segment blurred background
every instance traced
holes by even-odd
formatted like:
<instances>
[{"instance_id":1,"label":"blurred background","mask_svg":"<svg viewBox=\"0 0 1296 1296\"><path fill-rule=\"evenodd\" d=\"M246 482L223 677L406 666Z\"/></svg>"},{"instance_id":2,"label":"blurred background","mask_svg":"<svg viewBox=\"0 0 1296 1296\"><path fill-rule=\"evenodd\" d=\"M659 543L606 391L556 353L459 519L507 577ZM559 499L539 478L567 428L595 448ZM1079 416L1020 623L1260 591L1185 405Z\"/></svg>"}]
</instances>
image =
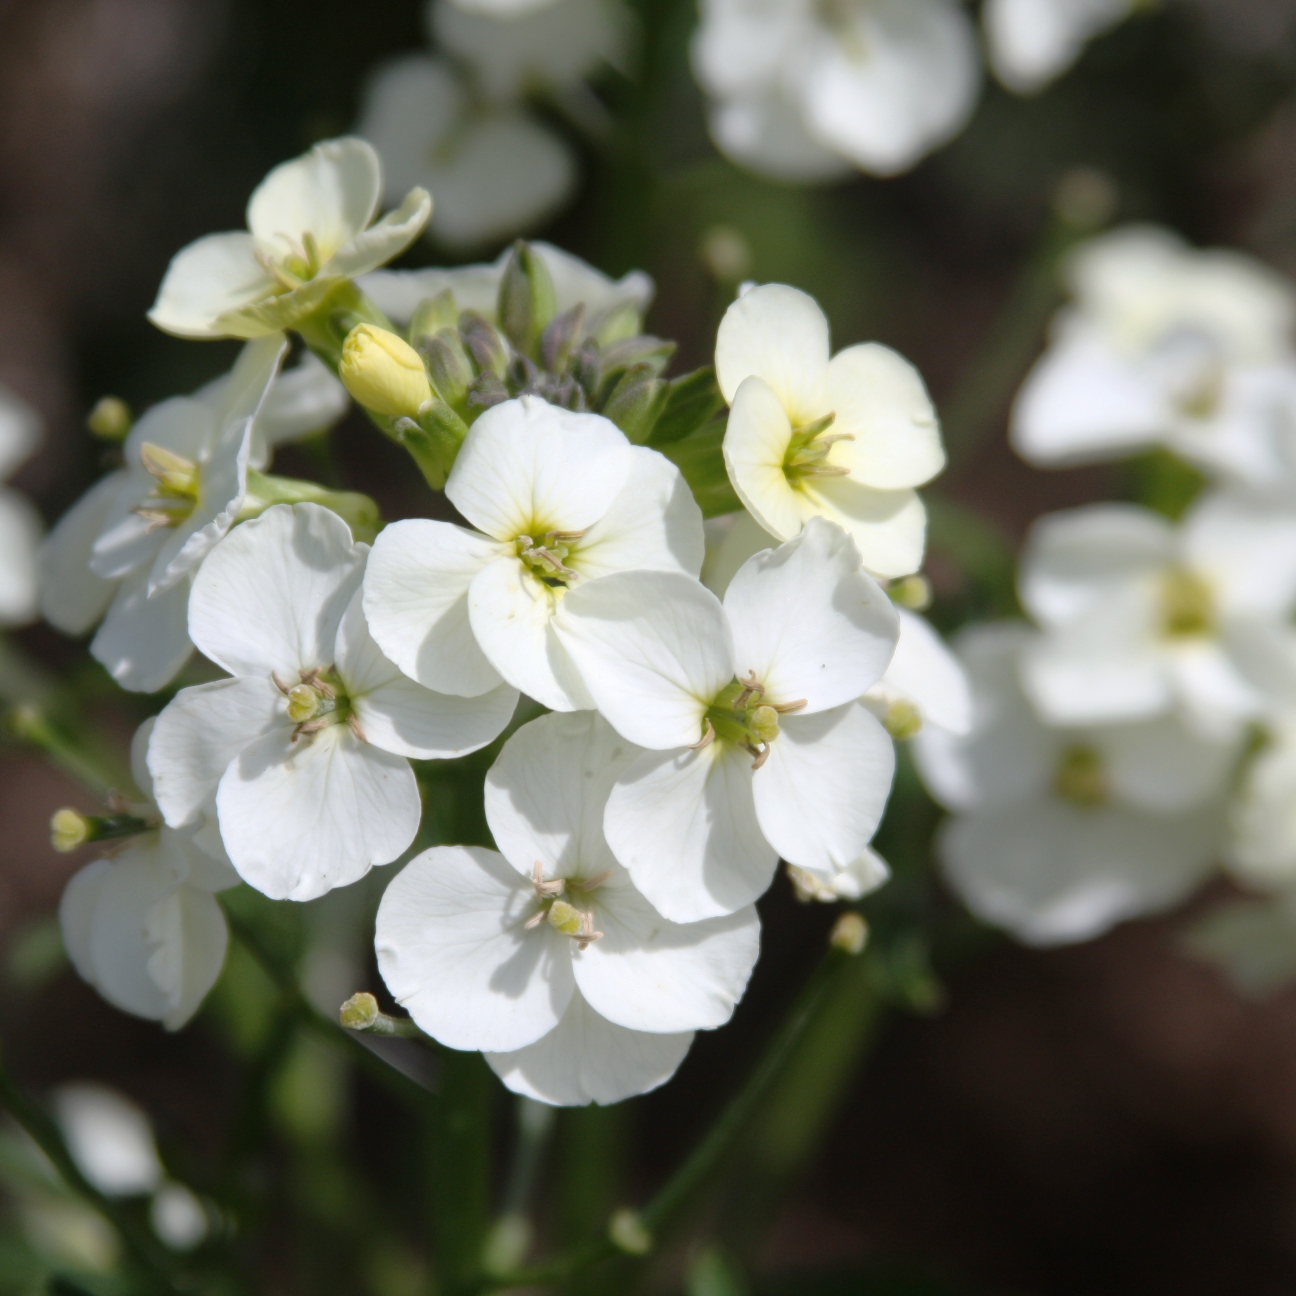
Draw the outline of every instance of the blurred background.
<instances>
[{"instance_id":1,"label":"blurred background","mask_svg":"<svg viewBox=\"0 0 1296 1296\"><path fill-rule=\"evenodd\" d=\"M706 1226L772 1296L884 1293L1288 1293L1296 1288L1296 988L1248 1000L1179 948L1184 917L1128 925L1085 947L1034 953L956 923L920 856L902 860L892 906L917 905L932 918L933 949L916 951L902 1006L882 1014L847 992L824 1028L822 1071L812 1054L708 1200ZM761 179L724 160L712 145L686 50L697 17L689 0L638 0L638 37L625 68L592 77L606 115L573 132L560 104L533 105L579 152L580 183L556 217L528 230L617 275L641 267L658 283L649 329L681 344L675 373L709 362L716 324L740 279L790 282L814 294L831 317L836 345L880 339L916 362L945 414L954 464L933 488L932 576L940 625L1012 610L1011 558L1029 521L1049 509L1122 494L1130 467L1036 473L1014 458L1003 439L1008 402L1060 297L1049 252L1058 194L1098 192L1112 219L1163 222L1196 243L1239 246L1296 275L1296 0L1165 0L1092 42L1075 68L1035 97L1015 97L988 79L968 129L904 176L797 187ZM363 6L320 0L0 0L0 378L43 416L44 446L15 478L52 523L98 473L101 448L83 433L86 412L107 392L141 409L225 370L234 344L179 342L144 320L170 254L203 232L240 227L246 196L270 166L354 125L370 71L385 59L429 47L417 0ZM169 1173L239 1205L267 1290L413 1294L423 1282L408 1119L371 1080L312 1038L286 1028L281 992L237 952L197 1022L177 1036L112 1010L66 966L53 917L64 882L84 860L51 851L48 818L62 804L92 809L86 795L28 750L0 747L0 1031L7 1062L35 1092L94 1077L130 1096L151 1116ZM555 1237L650 1189L693 1143L746 1071L815 959L832 913L798 904L782 880L762 904L766 952L730 1030L700 1040L666 1089L607 1111L562 1113L549 1156L574 1166L540 1210L541 1229ZM305 957L307 991L330 1011L352 990L378 988L363 921L386 881L383 873L283 918L282 949ZM77 676L88 722L123 754L139 711L77 645L37 625L13 636L36 662ZM399 452L355 416L332 433L351 484L376 496L389 519L427 510L427 498ZM0 1229L0 1293L43 1289L30 1202L12 1176ZM728 1296L738 1280L676 1256L649 1276L651 1289ZM906 772L881 842L922 839L938 816ZM503 243L453 248L422 242L403 265L493 259ZM798 1126L798 1097L821 1083L841 1102L812 1101ZM360 1178L341 1172L338 1147L358 1159ZM448 839L469 840L479 827L445 824Z\"/></svg>"}]
</instances>

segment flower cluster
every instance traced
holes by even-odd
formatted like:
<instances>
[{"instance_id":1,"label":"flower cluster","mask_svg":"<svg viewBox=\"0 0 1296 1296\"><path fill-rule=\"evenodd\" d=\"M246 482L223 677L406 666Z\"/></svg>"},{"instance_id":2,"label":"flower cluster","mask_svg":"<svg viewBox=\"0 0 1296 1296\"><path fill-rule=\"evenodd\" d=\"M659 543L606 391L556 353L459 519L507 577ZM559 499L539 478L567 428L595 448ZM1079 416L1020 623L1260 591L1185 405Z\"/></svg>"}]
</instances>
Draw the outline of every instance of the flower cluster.
<instances>
[{"instance_id":1,"label":"flower cluster","mask_svg":"<svg viewBox=\"0 0 1296 1296\"><path fill-rule=\"evenodd\" d=\"M903 172L959 133L973 114L981 83L977 37L962 4L948 0L702 0L702 21L693 41L693 72L710 99L709 124L716 146L732 160L759 173L784 181L809 182L832 179L858 169L881 177ZM1021 94L1035 93L1064 72L1080 55L1087 41L1132 13L1137 0L987 0L981 14L991 70L1008 89Z\"/></svg>"},{"instance_id":2,"label":"flower cluster","mask_svg":"<svg viewBox=\"0 0 1296 1296\"><path fill-rule=\"evenodd\" d=\"M1296 505L1291 488L1296 293L1273 272L1234 253L1192 250L1161 230L1129 227L1079 247L1067 267L1073 297L1055 322L1051 344L1026 380L1014 408L1011 437L1021 453L1037 465L1088 462L1144 451L1175 491L1163 490L1169 515L1129 503L1096 504L1045 517L1031 531L1019 568L1019 597L1036 628L1014 623L970 629L957 646L974 684L973 731L962 739L931 730L918 738L919 764L935 796L955 812L939 844L950 881L976 912L1036 944L1087 938L1130 916L1166 909L1187 895L1221 858L1246 885L1282 892L1296 885L1296 827L1291 770L1292 663L1296 661Z\"/></svg>"},{"instance_id":3,"label":"flower cluster","mask_svg":"<svg viewBox=\"0 0 1296 1296\"><path fill-rule=\"evenodd\" d=\"M250 234L205 238L175 257L151 318L182 336L253 335L226 379L148 411L123 440L124 465L95 486L56 528L44 551L46 616L75 633L106 614L92 648L124 686L150 692L173 680L194 648L225 677L182 687L135 739L137 803L116 798L107 817L60 816L64 844L113 839L116 847L76 876L63 899L62 924L77 970L116 1005L177 1027L190 1017L219 972L227 931L215 892L240 880L275 900L308 901L404 858L377 914L376 949L384 982L424 1032L452 1049L480 1050L510 1088L551 1103L613 1102L673 1075L696 1031L722 1026L741 997L759 950L758 901L784 859L804 897L859 897L888 876L870 843L889 796L896 736L968 726L966 682L928 624L900 604L921 594L925 515L916 490L944 465L935 415L918 373L892 350L870 343L831 355L826 320L810 297L780 284L749 288L728 311L717 339L716 369L667 379L670 345L640 332L652 286L639 274L614 283L553 248L520 245L498 264L451 271L374 272L416 236L428 199L417 189L392 218L370 227L380 189L375 156L361 140L338 140L274 171L249 204ZM401 446L465 523L415 517L383 527L370 500L266 473L275 444L330 424L344 410L343 389ZM503 740L485 778L485 814L497 850L420 842L424 763L458 759ZM280 371L291 341L269 322L296 330L310 347L296 367ZM708 562L703 505L717 520Z\"/></svg>"},{"instance_id":4,"label":"flower cluster","mask_svg":"<svg viewBox=\"0 0 1296 1296\"><path fill-rule=\"evenodd\" d=\"M453 3L449 0L430 0L424 11L428 33L442 54L405 54L378 66L369 77L356 130L379 150L387 169L389 196L396 199L407 187L418 185L438 193L438 205L427 230L440 245L457 250L486 246L540 224L562 206L576 187L579 171L576 153L567 141L528 106L527 99L538 99L579 120L595 105L584 81L603 64L624 65L632 32L631 14L618 0L542 0L530 3Z\"/></svg>"}]
</instances>

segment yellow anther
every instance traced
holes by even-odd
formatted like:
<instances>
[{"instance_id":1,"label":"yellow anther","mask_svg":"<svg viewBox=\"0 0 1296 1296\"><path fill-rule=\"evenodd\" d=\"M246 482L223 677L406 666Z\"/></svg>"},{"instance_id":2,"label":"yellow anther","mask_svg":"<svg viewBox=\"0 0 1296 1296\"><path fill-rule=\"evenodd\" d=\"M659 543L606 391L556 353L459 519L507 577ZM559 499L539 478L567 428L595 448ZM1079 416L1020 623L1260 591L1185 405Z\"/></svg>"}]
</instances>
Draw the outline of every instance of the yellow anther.
<instances>
[{"instance_id":1,"label":"yellow anther","mask_svg":"<svg viewBox=\"0 0 1296 1296\"><path fill-rule=\"evenodd\" d=\"M140 447L140 461L145 470L157 480L159 493L164 496L187 499L196 499L199 483L199 472L197 463L155 443L145 441Z\"/></svg>"},{"instance_id":2,"label":"yellow anther","mask_svg":"<svg viewBox=\"0 0 1296 1296\"><path fill-rule=\"evenodd\" d=\"M56 851L63 853L72 851L89 839L91 826L87 818L72 808L63 808L55 812L50 823L52 845Z\"/></svg>"},{"instance_id":3,"label":"yellow anther","mask_svg":"<svg viewBox=\"0 0 1296 1296\"><path fill-rule=\"evenodd\" d=\"M759 705L750 712L749 731L758 743L767 744L773 741L779 735L779 723L778 712L773 705Z\"/></svg>"},{"instance_id":4,"label":"yellow anther","mask_svg":"<svg viewBox=\"0 0 1296 1296\"><path fill-rule=\"evenodd\" d=\"M923 726L923 718L917 707L907 700L898 699L890 703L883 720L884 726L891 737L897 741L904 741L912 738L920 732Z\"/></svg>"},{"instance_id":5,"label":"yellow anther","mask_svg":"<svg viewBox=\"0 0 1296 1296\"><path fill-rule=\"evenodd\" d=\"M562 900L555 900L549 909L547 917L550 925L563 934L572 937L580 937L585 917L581 910Z\"/></svg>"}]
</instances>

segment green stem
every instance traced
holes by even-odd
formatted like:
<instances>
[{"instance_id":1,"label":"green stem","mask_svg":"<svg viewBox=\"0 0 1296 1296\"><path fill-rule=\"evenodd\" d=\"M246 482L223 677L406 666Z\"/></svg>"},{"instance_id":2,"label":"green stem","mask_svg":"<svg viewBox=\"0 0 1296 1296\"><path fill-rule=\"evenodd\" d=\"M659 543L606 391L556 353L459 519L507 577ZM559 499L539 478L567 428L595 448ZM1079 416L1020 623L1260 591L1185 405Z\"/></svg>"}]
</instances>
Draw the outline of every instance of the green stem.
<instances>
[{"instance_id":1,"label":"green stem","mask_svg":"<svg viewBox=\"0 0 1296 1296\"><path fill-rule=\"evenodd\" d=\"M145 1226L119 1203L106 1196L88 1181L71 1155L56 1124L23 1089L0 1061L0 1102L48 1158L68 1187L104 1217L119 1235L128 1254L150 1287L163 1292L177 1292L175 1262L154 1239Z\"/></svg>"},{"instance_id":2,"label":"green stem","mask_svg":"<svg viewBox=\"0 0 1296 1296\"><path fill-rule=\"evenodd\" d=\"M16 737L38 748L51 762L85 787L101 800L105 800L111 791L121 786L121 781L113 772L85 752L80 745L56 728L40 708L32 704L26 703L13 707L8 714L9 725Z\"/></svg>"},{"instance_id":3,"label":"green stem","mask_svg":"<svg viewBox=\"0 0 1296 1296\"><path fill-rule=\"evenodd\" d=\"M416 1106L424 1107L435 1098L430 1092L367 1048L356 1035L344 1029L336 1020L317 1009L303 993L292 972L264 946L254 929L226 903L223 908L231 931L283 993L302 1023L348 1052L354 1061L396 1096Z\"/></svg>"},{"instance_id":4,"label":"green stem","mask_svg":"<svg viewBox=\"0 0 1296 1296\"><path fill-rule=\"evenodd\" d=\"M656 1234L688 1201L707 1182L769 1092L814 1019L826 995L844 969L855 961L855 956L834 946L825 954L747 1081L694 1151L638 1216L638 1222L650 1237ZM593 1239L554 1260L503 1276L486 1278L479 1283L479 1290L554 1284L589 1266L619 1254L622 1249L606 1236Z\"/></svg>"}]
</instances>

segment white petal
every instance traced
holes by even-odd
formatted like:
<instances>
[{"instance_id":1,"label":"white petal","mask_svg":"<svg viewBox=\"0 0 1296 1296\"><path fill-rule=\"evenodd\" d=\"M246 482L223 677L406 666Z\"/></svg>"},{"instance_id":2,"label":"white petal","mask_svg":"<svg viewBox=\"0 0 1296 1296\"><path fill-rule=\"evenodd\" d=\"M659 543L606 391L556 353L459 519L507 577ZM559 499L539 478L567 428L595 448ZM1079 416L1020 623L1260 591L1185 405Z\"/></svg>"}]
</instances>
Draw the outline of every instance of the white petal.
<instances>
[{"instance_id":1,"label":"white petal","mask_svg":"<svg viewBox=\"0 0 1296 1296\"><path fill-rule=\"evenodd\" d=\"M797 535L807 513L806 500L790 485L783 465L794 430L789 415L774 389L758 374L745 378L734 395L723 441L723 454L730 481L748 511L766 531L782 540Z\"/></svg>"},{"instance_id":2,"label":"white petal","mask_svg":"<svg viewBox=\"0 0 1296 1296\"><path fill-rule=\"evenodd\" d=\"M181 690L157 718L149 744L147 765L153 780L153 793L167 823L176 828L196 823L213 800L223 774L242 749L260 737L285 723L282 697L268 679L248 678L221 680Z\"/></svg>"},{"instance_id":3,"label":"white petal","mask_svg":"<svg viewBox=\"0 0 1296 1296\"><path fill-rule=\"evenodd\" d=\"M693 1033L657 1034L627 1030L605 1020L575 993L559 1025L534 1044L512 1052L486 1052L485 1059L510 1091L551 1105L568 1106L615 1103L660 1087L672 1077L692 1044Z\"/></svg>"},{"instance_id":4,"label":"white petal","mask_svg":"<svg viewBox=\"0 0 1296 1296\"><path fill-rule=\"evenodd\" d=\"M709 519L703 524L706 541L706 556L700 578L705 586L722 599L730 582L748 558L770 549L775 542L770 534L744 509L739 512Z\"/></svg>"},{"instance_id":5,"label":"white petal","mask_svg":"<svg viewBox=\"0 0 1296 1296\"><path fill-rule=\"evenodd\" d=\"M1237 741L1212 741L1195 734L1175 718L1165 717L1150 721L1116 725L1093 732L1090 740L1100 753L1114 794L1133 807L1165 815L1185 811L1223 793L1238 755L1239 745Z\"/></svg>"},{"instance_id":6,"label":"white petal","mask_svg":"<svg viewBox=\"0 0 1296 1296\"><path fill-rule=\"evenodd\" d=\"M416 759L453 759L479 749L494 740L510 721L518 701L517 690L502 685L482 696L467 698L435 692L407 678L382 654L368 632L361 604L361 592L357 590L343 619L338 636L337 667L366 741L390 753Z\"/></svg>"},{"instance_id":7,"label":"white petal","mask_svg":"<svg viewBox=\"0 0 1296 1296\"><path fill-rule=\"evenodd\" d=\"M192 584L186 577L150 598L147 593L148 572L141 572L121 584L91 645L91 653L109 672L121 687L136 692L154 692L166 686L184 666L193 652L187 625L187 616Z\"/></svg>"},{"instance_id":8,"label":"white petal","mask_svg":"<svg viewBox=\"0 0 1296 1296\"><path fill-rule=\"evenodd\" d=\"M733 634L736 673L741 679L753 676L764 685L766 699L776 704L805 703L806 714L839 706L854 699L881 677L892 657L899 634L899 620L891 602L873 579L863 572L857 547L840 526L812 517L798 538L749 559L730 584L723 601Z\"/></svg>"},{"instance_id":9,"label":"white petal","mask_svg":"<svg viewBox=\"0 0 1296 1296\"><path fill-rule=\"evenodd\" d=\"M743 381L757 375L768 385L793 424L807 423L828 411L823 405L825 379L829 361L829 331L827 318L812 297L798 289L780 284L765 284L751 289L731 304L721 322L717 336L715 362L718 383L726 400L732 403Z\"/></svg>"},{"instance_id":10,"label":"white petal","mask_svg":"<svg viewBox=\"0 0 1296 1296\"><path fill-rule=\"evenodd\" d=\"M594 876L615 863L603 837L604 812L611 787L640 751L620 737L609 724L593 712L546 715L522 727L509 739L485 778L485 810L491 833L507 861L523 875L530 878L533 865L539 861L546 877Z\"/></svg>"},{"instance_id":11,"label":"white petal","mask_svg":"<svg viewBox=\"0 0 1296 1296\"><path fill-rule=\"evenodd\" d=\"M301 668L332 665L338 624L363 575L366 547L354 545L349 527L337 515L315 503L273 507L258 518L240 525L208 556L195 579L190 609L190 634L204 655L235 675L257 675L267 679L276 670L287 680L295 681Z\"/></svg>"},{"instance_id":12,"label":"white petal","mask_svg":"<svg viewBox=\"0 0 1296 1296\"><path fill-rule=\"evenodd\" d=\"M1289 721L1276 725L1270 745L1260 751L1246 771L1230 812L1230 838L1226 863L1244 881L1268 890L1279 888L1289 894L1296 875L1296 737Z\"/></svg>"},{"instance_id":13,"label":"white petal","mask_svg":"<svg viewBox=\"0 0 1296 1296\"><path fill-rule=\"evenodd\" d=\"M734 678L732 640L722 604L708 591L692 579L676 573L625 572L576 587L563 601L554 622L557 635L576 665L598 709L623 736L642 746L662 749L686 746L700 740L703 713L717 693Z\"/></svg>"},{"instance_id":14,"label":"white petal","mask_svg":"<svg viewBox=\"0 0 1296 1296\"><path fill-rule=\"evenodd\" d=\"M811 480L800 492L805 516L819 515L835 522L849 532L858 547L866 569L877 576L890 579L911 574L921 568L925 544L926 514L922 501L913 490L876 490L850 477L830 477Z\"/></svg>"},{"instance_id":15,"label":"white petal","mask_svg":"<svg viewBox=\"0 0 1296 1296\"><path fill-rule=\"evenodd\" d=\"M113 863L108 859L99 859L78 870L66 884L59 903L58 916L64 949L78 975L93 986L97 979L92 949L92 936L94 916L106 876Z\"/></svg>"},{"instance_id":16,"label":"white petal","mask_svg":"<svg viewBox=\"0 0 1296 1296\"><path fill-rule=\"evenodd\" d=\"M874 715L856 703L814 715L784 717L765 764L752 776L756 815L765 838L786 861L828 878L845 869L863 852L882 818L894 773L894 747Z\"/></svg>"},{"instance_id":17,"label":"white petal","mask_svg":"<svg viewBox=\"0 0 1296 1296\"><path fill-rule=\"evenodd\" d=\"M233 866L244 880L273 899L309 900L361 879L375 865L390 863L410 845L418 829L422 809L417 782L407 760L356 740L344 725L336 725L293 743L289 726L275 729L243 749L222 776L216 798L221 835Z\"/></svg>"},{"instance_id":18,"label":"white petal","mask_svg":"<svg viewBox=\"0 0 1296 1296\"><path fill-rule=\"evenodd\" d=\"M253 236L242 231L208 235L188 245L172 258L148 318L157 327L178 337L206 339L225 335L216 323L219 317L270 295L275 285L256 258L257 243Z\"/></svg>"},{"instance_id":19,"label":"white petal","mask_svg":"<svg viewBox=\"0 0 1296 1296\"><path fill-rule=\"evenodd\" d=\"M370 272L396 257L408 248L423 231L432 212L432 198L423 188L415 188L408 193L397 208L367 229L353 237L327 264L327 273L349 278Z\"/></svg>"},{"instance_id":20,"label":"white petal","mask_svg":"<svg viewBox=\"0 0 1296 1296\"><path fill-rule=\"evenodd\" d=\"M1052 945L1091 939L1123 920L1167 910L1186 897L1205 877L1218 844L1219 828L1216 816L1158 817L1120 809L1084 809L1053 800L1042 800L946 822L938 837L938 850L950 882L977 916L1004 927L1029 945Z\"/></svg>"},{"instance_id":21,"label":"white petal","mask_svg":"<svg viewBox=\"0 0 1296 1296\"><path fill-rule=\"evenodd\" d=\"M1046 626L1065 624L1120 595L1130 583L1155 577L1175 559L1176 536L1167 520L1138 505L1096 504L1047 515L1032 525L1022 557L1019 580L1021 599L1032 616Z\"/></svg>"},{"instance_id":22,"label":"white petal","mask_svg":"<svg viewBox=\"0 0 1296 1296\"><path fill-rule=\"evenodd\" d=\"M149 1194L159 1187L163 1174L148 1116L124 1095L92 1081L60 1085L52 1095L55 1115L74 1161L92 1185L107 1196L131 1196Z\"/></svg>"},{"instance_id":23,"label":"white petal","mask_svg":"<svg viewBox=\"0 0 1296 1296\"><path fill-rule=\"evenodd\" d=\"M302 246L303 233L313 234L324 263L370 223L381 199L381 175L379 158L371 146L363 140L346 137L322 142L303 155L274 168L253 192L247 207L247 226L258 241L279 256Z\"/></svg>"},{"instance_id":24,"label":"white petal","mask_svg":"<svg viewBox=\"0 0 1296 1296\"><path fill-rule=\"evenodd\" d=\"M1218 609L1223 616L1266 616L1285 620L1296 602L1296 518L1288 507L1265 507L1250 496L1214 491L1199 499L1183 522L1183 556L1192 569L1208 581L1217 592Z\"/></svg>"},{"instance_id":25,"label":"white petal","mask_svg":"<svg viewBox=\"0 0 1296 1296\"><path fill-rule=\"evenodd\" d=\"M0 488L0 624L19 625L35 619L38 611L38 586L37 557L43 531L43 521L33 505L16 491Z\"/></svg>"},{"instance_id":26,"label":"white petal","mask_svg":"<svg viewBox=\"0 0 1296 1296\"><path fill-rule=\"evenodd\" d=\"M148 966L151 978L165 989L171 1006L161 1020L168 1030L177 1030L190 1021L221 974L228 943L228 929L221 906L210 892L183 885L151 913L147 934L151 949Z\"/></svg>"},{"instance_id":27,"label":"white petal","mask_svg":"<svg viewBox=\"0 0 1296 1296\"><path fill-rule=\"evenodd\" d=\"M991 65L997 78L1008 88L1023 95L1037 92L1074 64L1089 39L1128 14L1132 6L1130 0L1083 0L1079 3L1061 3L1057 0L989 0L981 13Z\"/></svg>"},{"instance_id":28,"label":"white petal","mask_svg":"<svg viewBox=\"0 0 1296 1296\"><path fill-rule=\"evenodd\" d=\"M624 772L610 795L604 822L605 836L617 860L629 870L637 888L662 915L683 924L730 914L753 902L769 887L777 862L777 853L760 832L753 798L750 754L718 742L697 752L646 752Z\"/></svg>"},{"instance_id":29,"label":"white petal","mask_svg":"<svg viewBox=\"0 0 1296 1296\"><path fill-rule=\"evenodd\" d=\"M279 333L260 337L244 343L233 366L214 393L208 392L210 407L214 412L216 426L222 438L227 427L255 418L265 403L270 392L277 381L280 365L289 350L289 344L285 335ZM204 447L214 454L216 446Z\"/></svg>"},{"instance_id":30,"label":"white petal","mask_svg":"<svg viewBox=\"0 0 1296 1296\"><path fill-rule=\"evenodd\" d=\"M633 446L629 480L602 517L587 529L567 563L587 580L630 569L678 571L695 578L700 571L705 551L702 513L678 468L657 451Z\"/></svg>"},{"instance_id":31,"label":"white petal","mask_svg":"<svg viewBox=\"0 0 1296 1296\"><path fill-rule=\"evenodd\" d=\"M42 427L40 415L14 392L0 384L0 480L7 479L21 463L33 453L40 442Z\"/></svg>"},{"instance_id":32,"label":"white petal","mask_svg":"<svg viewBox=\"0 0 1296 1296\"><path fill-rule=\"evenodd\" d=\"M798 105L790 103L782 86L776 86L712 102L708 107L708 128L717 148L736 164L775 181L800 185L819 184L849 176L854 168L852 162L811 135Z\"/></svg>"},{"instance_id":33,"label":"white petal","mask_svg":"<svg viewBox=\"0 0 1296 1296\"><path fill-rule=\"evenodd\" d=\"M349 407L349 398L344 387L312 352L306 351L294 368L278 374L257 414L253 432L252 465L264 469L277 447L326 430L343 417Z\"/></svg>"},{"instance_id":34,"label":"white petal","mask_svg":"<svg viewBox=\"0 0 1296 1296\"><path fill-rule=\"evenodd\" d=\"M90 567L92 547L104 524L110 507L118 495L124 482L125 473L117 472L104 477L86 492L60 520L46 539L39 554L41 612L47 621L67 634L78 635L90 629L103 615L117 588L116 582L99 577Z\"/></svg>"},{"instance_id":35,"label":"white petal","mask_svg":"<svg viewBox=\"0 0 1296 1296\"><path fill-rule=\"evenodd\" d=\"M530 395L492 407L472 425L445 486L446 496L475 527L498 540L511 542L520 535L529 535L538 543L546 530L577 531L587 528L604 515L629 478L634 462L630 444L616 426L599 415L571 413Z\"/></svg>"},{"instance_id":36,"label":"white petal","mask_svg":"<svg viewBox=\"0 0 1296 1296\"><path fill-rule=\"evenodd\" d=\"M727 1022L743 993L759 953L760 924L754 907L748 906L728 916L684 925L665 920L637 890L624 872L620 871L591 894L595 925L604 936L572 956L576 983L587 1002L606 1019L629 1029L664 1033L719 1027Z\"/></svg>"},{"instance_id":37,"label":"white petal","mask_svg":"<svg viewBox=\"0 0 1296 1296\"><path fill-rule=\"evenodd\" d=\"M553 710L569 711L592 705L580 676L553 629L555 593L529 573L515 557L502 557L490 562L474 577L468 591L468 610L473 635L493 667L509 684Z\"/></svg>"},{"instance_id":38,"label":"white petal","mask_svg":"<svg viewBox=\"0 0 1296 1296\"><path fill-rule=\"evenodd\" d=\"M468 618L468 588L474 576L500 552L498 545L466 529L445 522L411 518L388 525L376 539L364 574L364 608L371 632L385 654L407 675L427 687L472 698L499 687L502 678L480 649Z\"/></svg>"},{"instance_id":39,"label":"white petal","mask_svg":"<svg viewBox=\"0 0 1296 1296\"><path fill-rule=\"evenodd\" d=\"M884 697L897 696L917 707L924 724L931 724L957 735L969 733L972 723L972 700L968 678L957 658L944 643L928 621L913 612L897 608L900 624L900 635L895 654L879 685Z\"/></svg>"},{"instance_id":40,"label":"white petal","mask_svg":"<svg viewBox=\"0 0 1296 1296\"><path fill-rule=\"evenodd\" d=\"M544 923L529 931L523 926L537 909L533 887L493 851L472 847L444 847L422 852L388 886L378 910L375 940L379 969L390 992L424 1031L451 1048L508 1050L528 1045L555 1028L574 993L568 938Z\"/></svg>"},{"instance_id":41,"label":"white petal","mask_svg":"<svg viewBox=\"0 0 1296 1296\"><path fill-rule=\"evenodd\" d=\"M1246 721L1261 718L1267 709L1265 699L1249 682L1218 642L1207 640L1189 641L1171 647L1166 654L1167 678L1189 724L1203 734L1227 741L1238 736Z\"/></svg>"},{"instance_id":42,"label":"white petal","mask_svg":"<svg viewBox=\"0 0 1296 1296\"><path fill-rule=\"evenodd\" d=\"M835 443L828 461L851 468L851 477L867 485L885 490L919 486L937 475L946 464L935 410L918 371L895 351L875 343L849 347L834 357L827 368L826 403L836 416L827 433L851 435L855 440Z\"/></svg>"},{"instance_id":43,"label":"white petal","mask_svg":"<svg viewBox=\"0 0 1296 1296\"><path fill-rule=\"evenodd\" d=\"M1014 450L1029 463L1046 466L1088 462L1130 455L1155 443L1171 421L1164 395L1147 369L1122 356L1089 326L1065 327L1027 377L1016 398L1012 412L1010 438Z\"/></svg>"}]
</instances>

